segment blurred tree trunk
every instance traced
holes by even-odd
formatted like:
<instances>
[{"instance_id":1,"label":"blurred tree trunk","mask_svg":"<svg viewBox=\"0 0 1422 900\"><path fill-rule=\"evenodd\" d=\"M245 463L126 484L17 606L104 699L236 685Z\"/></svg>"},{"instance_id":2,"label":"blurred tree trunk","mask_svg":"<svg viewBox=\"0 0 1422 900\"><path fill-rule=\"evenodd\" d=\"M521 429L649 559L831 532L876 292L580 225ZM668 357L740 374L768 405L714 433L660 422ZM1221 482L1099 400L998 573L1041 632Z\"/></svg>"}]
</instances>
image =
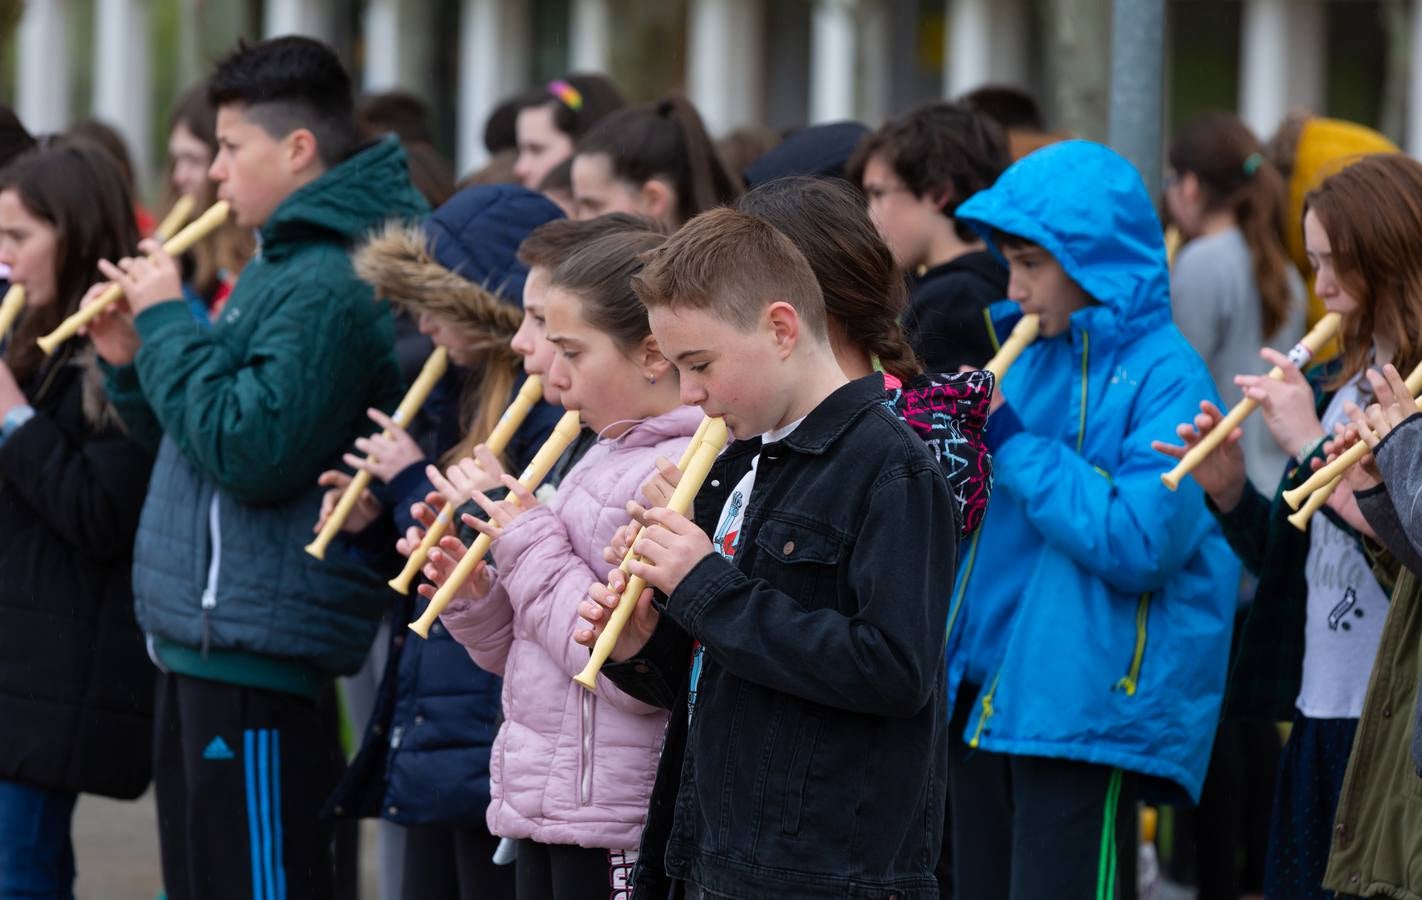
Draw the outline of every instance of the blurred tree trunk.
<instances>
[{"instance_id":1,"label":"blurred tree trunk","mask_svg":"<svg viewBox=\"0 0 1422 900\"><path fill-rule=\"evenodd\" d=\"M1386 43L1382 49L1385 55L1382 95L1380 105L1379 130L1400 146L1406 146L1406 111L1408 91L1410 48L1409 3L1405 0L1383 0L1379 13L1383 32L1386 36Z\"/></svg>"},{"instance_id":2,"label":"blurred tree trunk","mask_svg":"<svg viewBox=\"0 0 1422 900\"><path fill-rule=\"evenodd\" d=\"M1111 0L1043 0L1038 7L1042 27L1045 82L1048 86L1046 98L1060 129L1078 136L1100 141L1106 141L1109 88L1111 15Z\"/></svg>"},{"instance_id":3,"label":"blurred tree trunk","mask_svg":"<svg viewBox=\"0 0 1422 900\"><path fill-rule=\"evenodd\" d=\"M12 106L15 101L15 93L14 78L9 75L13 71L16 64L16 36L19 23L25 4L25 0L0 0L0 74L0 94L0 103Z\"/></svg>"}]
</instances>

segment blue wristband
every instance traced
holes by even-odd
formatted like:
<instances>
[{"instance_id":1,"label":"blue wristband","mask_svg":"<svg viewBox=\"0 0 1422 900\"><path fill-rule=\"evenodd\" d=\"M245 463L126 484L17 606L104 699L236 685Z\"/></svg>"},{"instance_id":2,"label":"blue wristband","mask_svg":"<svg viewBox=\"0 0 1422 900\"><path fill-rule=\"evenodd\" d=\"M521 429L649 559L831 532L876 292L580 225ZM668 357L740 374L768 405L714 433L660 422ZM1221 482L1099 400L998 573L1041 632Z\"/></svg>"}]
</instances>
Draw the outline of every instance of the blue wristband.
<instances>
[{"instance_id":1,"label":"blue wristband","mask_svg":"<svg viewBox=\"0 0 1422 900\"><path fill-rule=\"evenodd\" d=\"M22 404L11 408L6 414L0 427L0 443L2 443L36 414L33 407L27 404Z\"/></svg>"}]
</instances>

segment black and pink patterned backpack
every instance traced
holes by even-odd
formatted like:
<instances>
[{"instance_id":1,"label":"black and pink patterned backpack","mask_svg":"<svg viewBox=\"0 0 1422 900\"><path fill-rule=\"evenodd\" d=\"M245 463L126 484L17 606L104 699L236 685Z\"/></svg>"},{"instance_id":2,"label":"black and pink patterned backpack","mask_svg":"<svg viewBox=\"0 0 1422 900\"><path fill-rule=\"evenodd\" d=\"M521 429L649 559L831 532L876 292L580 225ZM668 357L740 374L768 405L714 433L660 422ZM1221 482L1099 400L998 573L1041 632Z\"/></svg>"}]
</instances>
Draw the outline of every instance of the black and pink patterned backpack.
<instances>
[{"instance_id":1,"label":"black and pink patterned backpack","mask_svg":"<svg viewBox=\"0 0 1422 900\"><path fill-rule=\"evenodd\" d=\"M995 382L991 372L976 370L967 372L919 375L906 384L886 373L887 404L923 440L940 463L957 499L961 537L967 537L981 524L992 488L992 460L983 438Z\"/></svg>"}]
</instances>

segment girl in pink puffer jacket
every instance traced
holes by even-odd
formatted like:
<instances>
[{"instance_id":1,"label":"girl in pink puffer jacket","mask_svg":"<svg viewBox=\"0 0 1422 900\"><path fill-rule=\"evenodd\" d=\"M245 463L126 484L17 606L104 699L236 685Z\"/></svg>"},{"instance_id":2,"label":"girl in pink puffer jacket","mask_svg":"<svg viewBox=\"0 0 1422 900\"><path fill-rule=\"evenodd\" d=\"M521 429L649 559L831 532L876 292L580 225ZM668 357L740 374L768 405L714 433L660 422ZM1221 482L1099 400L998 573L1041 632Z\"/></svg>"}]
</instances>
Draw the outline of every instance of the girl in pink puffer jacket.
<instances>
[{"instance_id":1,"label":"girl in pink puffer jacket","mask_svg":"<svg viewBox=\"0 0 1422 900\"><path fill-rule=\"evenodd\" d=\"M587 662L588 652L571 639L588 583L605 579L610 568L601 555L617 528L630 520L624 508L655 471L656 457L678 459L703 416L698 409L680 405L676 376L650 334L645 311L629 287L641 254L662 242L661 234L635 232L609 235L589 243L555 269L546 298L547 335L559 350L547 377L568 409L576 409L601 439L565 477L552 499L542 505L511 478L504 477L518 503L474 495L494 525L466 517L466 523L494 534L492 568L480 565L441 618L480 666L503 677L503 724L493 746L488 824L493 834L518 839L516 874L519 896L574 900L619 897L639 843L668 714L634 700L603 679L592 694L571 681ZM441 584L459 553L432 552L427 574Z\"/></svg>"}]
</instances>

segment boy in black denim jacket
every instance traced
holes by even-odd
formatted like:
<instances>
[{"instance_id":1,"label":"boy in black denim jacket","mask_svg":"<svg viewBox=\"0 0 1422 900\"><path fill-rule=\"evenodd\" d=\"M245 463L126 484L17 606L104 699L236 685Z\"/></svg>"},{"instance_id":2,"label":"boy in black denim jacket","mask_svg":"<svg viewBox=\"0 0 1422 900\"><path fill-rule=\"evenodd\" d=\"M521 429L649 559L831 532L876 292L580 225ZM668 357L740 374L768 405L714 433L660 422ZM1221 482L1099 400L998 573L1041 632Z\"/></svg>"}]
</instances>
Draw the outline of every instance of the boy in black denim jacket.
<instances>
[{"instance_id":1,"label":"boy in black denim jacket","mask_svg":"<svg viewBox=\"0 0 1422 900\"><path fill-rule=\"evenodd\" d=\"M637 284L661 350L679 369L683 400L725 419L736 439L714 466L695 504L694 522L666 509L635 510L644 525L633 570L655 588L644 593L603 674L632 695L673 710L635 878L635 897L662 899L682 882L691 897L938 897L934 868L941 843L947 750L943 673L944 632L954 572L957 526L951 490L926 448L885 406L880 375L848 383L831 353L821 292L805 259L784 236L759 219L727 208L700 215L652 254ZM622 584L615 576L611 590L595 585L581 611L591 628L574 635L582 643L593 642Z\"/></svg>"}]
</instances>

